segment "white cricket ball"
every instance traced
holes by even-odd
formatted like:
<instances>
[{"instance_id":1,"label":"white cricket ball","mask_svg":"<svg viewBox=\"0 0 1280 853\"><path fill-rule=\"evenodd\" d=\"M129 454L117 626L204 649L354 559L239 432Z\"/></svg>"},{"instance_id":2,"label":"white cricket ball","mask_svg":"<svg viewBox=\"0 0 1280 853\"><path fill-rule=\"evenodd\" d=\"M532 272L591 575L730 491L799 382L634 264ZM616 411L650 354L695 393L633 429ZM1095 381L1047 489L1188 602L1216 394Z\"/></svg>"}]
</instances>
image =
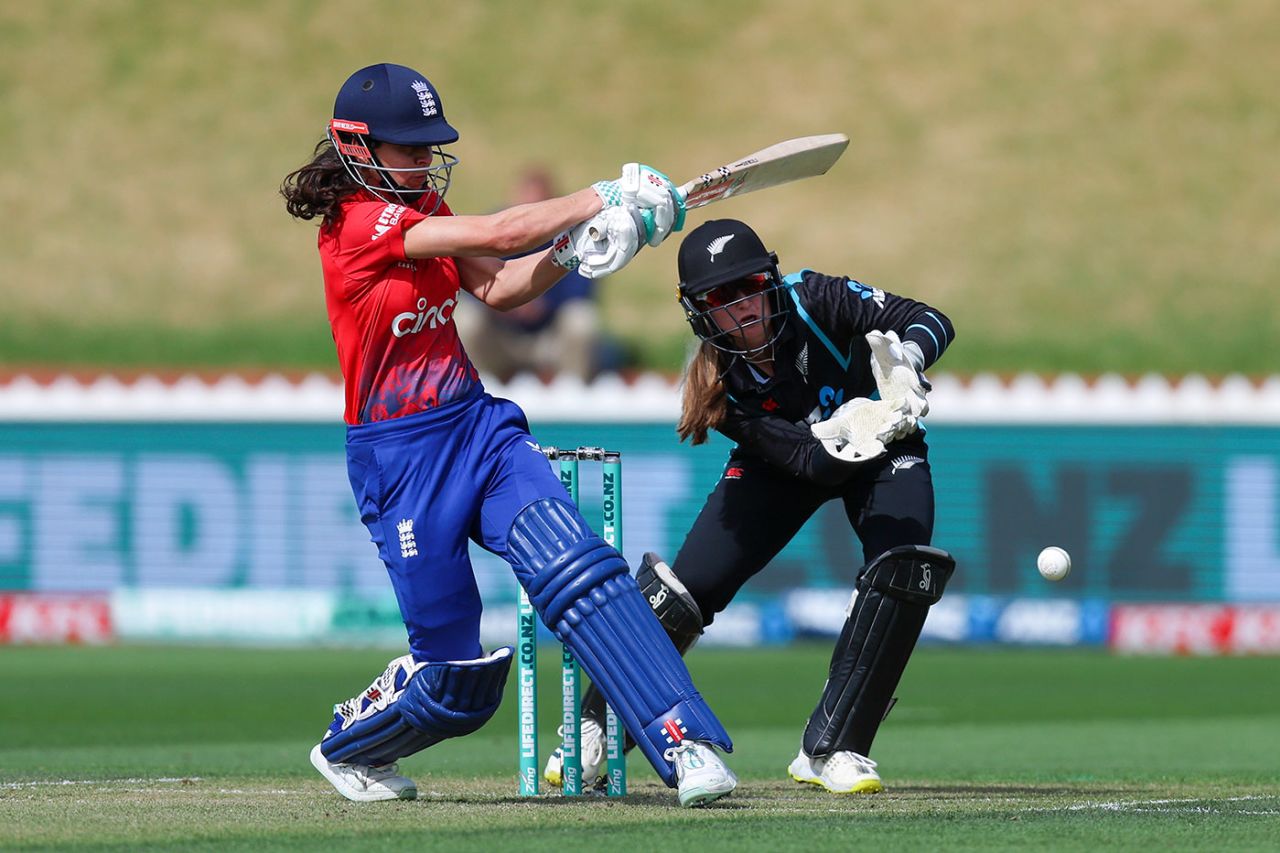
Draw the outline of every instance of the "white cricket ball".
<instances>
[{"instance_id":1,"label":"white cricket ball","mask_svg":"<svg viewBox=\"0 0 1280 853\"><path fill-rule=\"evenodd\" d=\"M1043 549L1037 557L1037 567L1040 574L1047 580L1056 582L1064 579L1070 572L1072 563L1069 554L1062 548L1055 546L1050 546Z\"/></svg>"}]
</instances>

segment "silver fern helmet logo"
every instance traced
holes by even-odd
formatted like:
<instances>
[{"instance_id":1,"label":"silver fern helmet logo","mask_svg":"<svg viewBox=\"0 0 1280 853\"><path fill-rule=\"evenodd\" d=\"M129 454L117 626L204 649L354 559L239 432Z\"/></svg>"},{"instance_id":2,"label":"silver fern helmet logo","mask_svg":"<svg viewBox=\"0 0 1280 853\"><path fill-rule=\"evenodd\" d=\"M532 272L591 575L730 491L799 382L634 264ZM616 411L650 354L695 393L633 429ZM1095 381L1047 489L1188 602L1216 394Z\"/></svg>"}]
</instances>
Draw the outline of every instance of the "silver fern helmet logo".
<instances>
[{"instance_id":1,"label":"silver fern helmet logo","mask_svg":"<svg viewBox=\"0 0 1280 853\"><path fill-rule=\"evenodd\" d=\"M797 371L804 377L808 378L809 361L808 345L806 341L798 355L795 363Z\"/></svg>"},{"instance_id":2,"label":"silver fern helmet logo","mask_svg":"<svg viewBox=\"0 0 1280 853\"><path fill-rule=\"evenodd\" d=\"M892 474L896 474L900 470L908 469L914 466L918 463L922 463L925 461L921 458L916 456L901 456L893 459L891 464L892 468Z\"/></svg>"},{"instance_id":3,"label":"silver fern helmet logo","mask_svg":"<svg viewBox=\"0 0 1280 853\"><path fill-rule=\"evenodd\" d=\"M728 242L737 235L729 234L713 239L706 247L710 257L710 262L714 263L716 256L723 252Z\"/></svg>"}]
</instances>

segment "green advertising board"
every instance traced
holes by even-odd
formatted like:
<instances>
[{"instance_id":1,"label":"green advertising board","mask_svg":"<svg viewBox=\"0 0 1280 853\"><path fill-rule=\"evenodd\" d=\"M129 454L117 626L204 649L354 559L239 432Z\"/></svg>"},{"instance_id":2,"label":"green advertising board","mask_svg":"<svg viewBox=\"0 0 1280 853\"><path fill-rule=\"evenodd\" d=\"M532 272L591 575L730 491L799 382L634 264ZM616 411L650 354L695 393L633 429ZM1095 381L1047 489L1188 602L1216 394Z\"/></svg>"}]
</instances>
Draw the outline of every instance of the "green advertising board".
<instances>
[{"instance_id":1,"label":"green advertising board","mask_svg":"<svg viewBox=\"0 0 1280 853\"><path fill-rule=\"evenodd\" d=\"M0 423L0 589L85 591L140 587L304 588L381 595L389 585L355 510L346 477L342 426L307 423L99 423ZM1034 569L1035 553L1049 543L1066 547L1077 568L1052 594L1137 601L1280 600L1280 550L1277 546L1280 428L1155 426L1131 427L944 425L928 431L937 500L936 545L954 553L960 566L950 590L1035 597L1049 594ZM669 424L545 424L533 427L544 446L598 445L623 452L625 552L633 566L647 549L673 558L685 533L720 474L730 445L719 436L698 449L679 444ZM770 566L749 584L744 594L767 597L797 586L849 588L863 557L839 502L824 507ZM473 556L484 596L508 601L515 587L505 563L478 551ZM599 524L600 468L583 463L581 500L587 520Z\"/></svg>"}]
</instances>

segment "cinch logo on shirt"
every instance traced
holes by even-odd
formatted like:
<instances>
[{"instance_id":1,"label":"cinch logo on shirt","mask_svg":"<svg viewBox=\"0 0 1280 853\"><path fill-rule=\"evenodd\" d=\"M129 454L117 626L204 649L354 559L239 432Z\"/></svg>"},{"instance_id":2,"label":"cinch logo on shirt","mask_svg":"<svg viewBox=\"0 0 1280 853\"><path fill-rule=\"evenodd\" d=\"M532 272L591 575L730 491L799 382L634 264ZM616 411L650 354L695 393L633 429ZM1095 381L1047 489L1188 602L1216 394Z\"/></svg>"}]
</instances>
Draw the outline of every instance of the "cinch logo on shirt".
<instances>
[{"instance_id":1,"label":"cinch logo on shirt","mask_svg":"<svg viewBox=\"0 0 1280 853\"><path fill-rule=\"evenodd\" d=\"M426 298L420 298L417 303L417 312L402 312L392 319L392 332L397 338L418 332L425 326L431 330L450 322L458 293L455 291L454 298L447 299L438 306L430 306Z\"/></svg>"},{"instance_id":2,"label":"cinch logo on shirt","mask_svg":"<svg viewBox=\"0 0 1280 853\"><path fill-rule=\"evenodd\" d=\"M371 237L371 241L379 238L389 231L400 219L406 209L404 206L395 204L388 204L379 216L378 220L374 227Z\"/></svg>"}]
</instances>

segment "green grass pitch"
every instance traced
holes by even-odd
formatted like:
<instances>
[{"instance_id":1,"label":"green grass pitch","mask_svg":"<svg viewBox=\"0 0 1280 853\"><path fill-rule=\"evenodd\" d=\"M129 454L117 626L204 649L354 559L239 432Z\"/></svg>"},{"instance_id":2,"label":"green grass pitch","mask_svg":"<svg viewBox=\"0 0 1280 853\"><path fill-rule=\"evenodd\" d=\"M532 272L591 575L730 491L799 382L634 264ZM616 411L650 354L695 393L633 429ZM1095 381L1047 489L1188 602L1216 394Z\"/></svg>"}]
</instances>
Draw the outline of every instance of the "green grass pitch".
<instances>
[{"instance_id":1,"label":"green grass pitch","mask_svg":"<svg viewBox=\"0 0 1280 853\"><path fill-rule=\"evenodd\" d=\"M422 795L414 802L355 804L341 799L309 766L306 753L324 727L329 705L363 688L391 657L386 651L175 648L7 648L0 650L0 849L186 850L714 850L1135 849L1276 849L1280 820L1280 686L1274 659L1123 658L1096 652L923 648L916 654L873 752L889 790L873 797L837 797L791 782L784 773L825 673L827 648L802 645L784 649L696 650L689 660L697 681L729 727L737 748L730 761L743 780L734 796L703 810L680 810L641 757L631 757L628 800L516 798L514 698L475 736L441 745L401 762ZM541 671L541 747L550 750L558 711L557 670L549 655Z\"/></svg>"}]
</instances>

